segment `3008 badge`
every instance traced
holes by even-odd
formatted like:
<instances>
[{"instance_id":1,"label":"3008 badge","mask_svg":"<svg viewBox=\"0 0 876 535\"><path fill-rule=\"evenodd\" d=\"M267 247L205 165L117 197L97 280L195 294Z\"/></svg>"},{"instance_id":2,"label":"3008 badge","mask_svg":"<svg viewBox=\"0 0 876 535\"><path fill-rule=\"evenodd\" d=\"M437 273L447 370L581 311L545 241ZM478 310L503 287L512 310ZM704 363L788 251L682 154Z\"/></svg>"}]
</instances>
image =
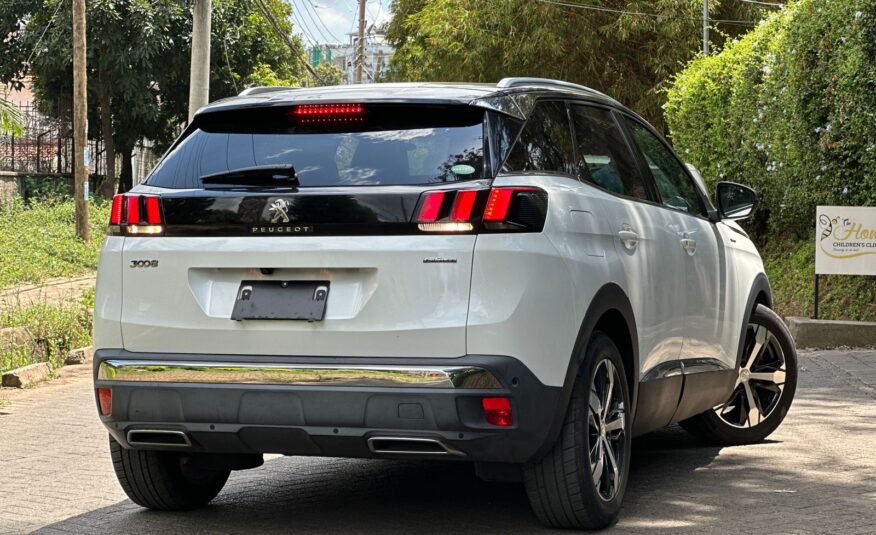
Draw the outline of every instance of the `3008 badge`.
<instances>
[{"instance_id":1,"label":"3008 badge","mask_svg":"<svg viewBox=\"0 0 876 535\"><path fill-rule=\"evenodd\" d=\"M132 260L129 266L131 268L158 268L159 260Z\"/></svg>"}]
</instances>

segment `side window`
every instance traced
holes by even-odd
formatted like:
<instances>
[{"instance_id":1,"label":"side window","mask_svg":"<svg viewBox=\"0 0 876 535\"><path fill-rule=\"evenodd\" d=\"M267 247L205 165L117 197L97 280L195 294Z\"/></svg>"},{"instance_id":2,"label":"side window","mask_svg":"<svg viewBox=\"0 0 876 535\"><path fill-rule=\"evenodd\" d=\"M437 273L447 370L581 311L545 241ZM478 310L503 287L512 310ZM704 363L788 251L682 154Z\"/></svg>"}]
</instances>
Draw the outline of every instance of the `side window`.
<instances>
[{"instance_id":1,"label":"side window","mask_svg":"<svg viewBox=\"0 0 876 535\"><path fill-rule=\"evenodd\" d=\"M691 177L687 173L682 164L663 143L660 139L639 123L627 118L625 119L636 142L643 155L650 170L662 199L663 204L670 208L693 214L705 215L705 209Z\"/></svg>"},{"instance_id":2,"label":"side window","mask_svg":"<svg viewBox=\"0 0 876 535\"><path fill-rule=\"evenodd\" d=\"M554 171L574 175L574 159L570 126L565 104L558 101L544 101L536 104L506 162L503 171Z\"/></svg>"},{"instance_id":3,"label":"side window","mask_svg":"<svg viewBox=\"0 0 876 535\"><path fill-rule=\"evenodd\" d=\"M574 104L572 108L572 119L578 158L579 175L582 180L595 184L611 192L641 199L648 199L646 188L628 147L610 111L589 106Z\"/></svg>"}]
</instances>

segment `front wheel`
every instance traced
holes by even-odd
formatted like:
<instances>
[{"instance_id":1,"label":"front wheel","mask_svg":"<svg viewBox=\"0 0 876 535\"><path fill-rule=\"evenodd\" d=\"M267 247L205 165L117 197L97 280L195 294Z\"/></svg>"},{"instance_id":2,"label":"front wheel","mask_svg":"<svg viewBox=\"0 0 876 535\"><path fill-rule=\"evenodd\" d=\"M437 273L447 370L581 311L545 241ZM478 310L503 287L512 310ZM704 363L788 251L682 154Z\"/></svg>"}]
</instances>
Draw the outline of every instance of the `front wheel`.
<instances>
[{"instance_id":1,"label":"front wheel","mask_svg":"<svg viewBox=\"0 0 876 535\"><path fill-rule=\"evenodd\" d=\"M154 510L179 511L196 509L204 506L217 496L225 484L230 474L230 470L208 470L192 465L190 456L178 452L125 449L114 439L110 437L110 450L116 475L121 486L129 498L138 505Z\"/></svg>"},{"instance_id":2,"label":"front wheel","mask_svg":"<svg viewBox=\"0 0 876 535\"><path fill-rule=\"evenodd\" d=\"M753 313L746 330L742 360L733 392L726 402L711 410L681 422L681 426L696 436L721 445L735 445L756 443L766 438L781 424L789 409L795 393L797 380L797 357L794 341L785 324L777 314L765 306L759 304Z\"/></svg>"},{"instance_id":3,"label":"front wheel","mask_svg":"<svg viewBox=\"0 0 876 535\"><path fill-rule=\"evenodd\" d=\"M623 363L617 347L605 333L595 332L588 346L585 358L576 381L562 430L551 451L542 458L524 466L524 484L533 510L540 521L547 526L556 528L599 529L616 522L627 485L630 457L630 396Z\"/></svg>"}]
</instances>

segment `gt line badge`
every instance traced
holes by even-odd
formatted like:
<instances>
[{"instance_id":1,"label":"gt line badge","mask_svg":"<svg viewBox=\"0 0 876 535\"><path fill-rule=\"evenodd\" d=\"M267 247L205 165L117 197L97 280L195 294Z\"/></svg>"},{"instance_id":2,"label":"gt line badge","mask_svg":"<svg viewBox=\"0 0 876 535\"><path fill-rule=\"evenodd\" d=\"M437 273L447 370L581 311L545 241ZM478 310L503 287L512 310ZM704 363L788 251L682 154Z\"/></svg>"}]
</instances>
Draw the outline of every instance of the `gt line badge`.
<instances>
[{"instance_id":1,"label":"gt line badge","mask_svg":"<svg viewBox=\"0 0 876 535\"><path fill-rule=\"evenodd\" d=\"M271 204L269 208L269 212L271 216L270 221L272 223L287 223L291 221L288 215L289 204L287 200L283 199L276 199Z\"/></svg>"}]
</instances>

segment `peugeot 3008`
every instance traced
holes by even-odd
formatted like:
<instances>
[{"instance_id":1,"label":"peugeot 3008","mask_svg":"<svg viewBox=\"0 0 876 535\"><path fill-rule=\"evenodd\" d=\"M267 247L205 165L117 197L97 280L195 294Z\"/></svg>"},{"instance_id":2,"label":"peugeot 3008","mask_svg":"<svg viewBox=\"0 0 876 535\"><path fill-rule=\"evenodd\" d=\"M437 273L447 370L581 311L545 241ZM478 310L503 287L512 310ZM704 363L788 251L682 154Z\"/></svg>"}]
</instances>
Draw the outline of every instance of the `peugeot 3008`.
<instances>
[{"instance_id":1,"label":"peugeot 3008","mask_svg":"<svg viewBox=\"0 0 876 535\"><path fill-rule=\"evenodd\" d=\"M791 403L796 385L796 354L790 335L771 307L770 288L756 247L735 220L752 214L755 192L736 183L718 183L714 206L702 185L662 138L641 118L606 95L582 86L546 79L510 78L495 84L396 84L307 89L259 87L202 108L141 186L114 198L108 236L101 255L96 296L94 377L96 405L110 436L112 458L119 481L131 500L150 509L185 510L204 506L219 493L232 470L257 467L266 453L367 458L414 458L470 460L482 479L522 479L535 514L548 527L599 528L616 520L629 478L631 438L673 423L720 444L759 442L779 426Z\"/></svg>"}]
</instances>

